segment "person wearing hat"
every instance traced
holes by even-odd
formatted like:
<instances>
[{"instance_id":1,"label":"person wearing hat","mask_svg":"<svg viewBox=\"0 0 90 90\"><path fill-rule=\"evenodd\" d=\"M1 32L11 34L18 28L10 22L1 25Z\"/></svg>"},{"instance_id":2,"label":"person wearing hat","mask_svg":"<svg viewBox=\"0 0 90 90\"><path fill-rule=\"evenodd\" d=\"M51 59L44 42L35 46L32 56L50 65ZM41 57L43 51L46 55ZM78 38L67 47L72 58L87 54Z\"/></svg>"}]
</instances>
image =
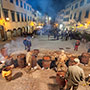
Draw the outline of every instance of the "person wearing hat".
<instances>
[{"instance_id":1,"label":"person wearing hat","mask_svg":"<svg viewBox=\"0 0 90 90\"><path fill-rule=\"evenodd\" d=\"M80 62L78 58L75 58L73 62L72 66L69 66L65 77L67 81L67 89L65 90L70 90L73 86L73 89L71 90L77 90L79 85L80 80L81 81L84 81L85 77L83 69L78 66Z\"/></svg>"}]
</instances>

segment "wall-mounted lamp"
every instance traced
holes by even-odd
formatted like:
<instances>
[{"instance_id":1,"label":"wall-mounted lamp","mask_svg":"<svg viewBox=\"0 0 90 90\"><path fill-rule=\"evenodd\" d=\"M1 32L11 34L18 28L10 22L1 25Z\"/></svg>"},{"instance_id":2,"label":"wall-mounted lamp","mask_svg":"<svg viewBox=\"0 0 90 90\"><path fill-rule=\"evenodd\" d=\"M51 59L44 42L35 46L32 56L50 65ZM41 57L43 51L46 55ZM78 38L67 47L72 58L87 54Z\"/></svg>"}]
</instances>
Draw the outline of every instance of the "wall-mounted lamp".
<instances>
[{"instance_id":1,"label":"wall-mounted lamp","mask_svg":"<svg viewBox=\"0 0 90 90\"><path fill-rule=\"evenodd\" d=\"M7 21L11 20L7 17L6 20Z\"/></svg>"}]
</instances>

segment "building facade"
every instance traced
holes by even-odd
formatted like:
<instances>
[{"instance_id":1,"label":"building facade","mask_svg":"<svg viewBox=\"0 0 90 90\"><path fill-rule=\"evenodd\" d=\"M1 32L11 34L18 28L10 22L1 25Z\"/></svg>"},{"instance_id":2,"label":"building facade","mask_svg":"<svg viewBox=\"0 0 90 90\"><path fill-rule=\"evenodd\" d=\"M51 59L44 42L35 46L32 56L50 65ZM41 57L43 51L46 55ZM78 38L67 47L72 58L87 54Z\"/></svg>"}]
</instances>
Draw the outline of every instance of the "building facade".
<instances>
[{"instance_id":1,"label":"building facade","mask_svg":"<svg viewBox=\"0 0 90 90\"><path fill-rule=\"evenodd\" d=\"M63 22L64 16L64 9L62 10L58 13L55 21L59 24L59 29L63 30L63 26L64 26Z\"/></svg>"},{"instance_id":2,"label":"building facade","mask_svg":"<svg viewBox=\"0 0 90 90\"><path fill-rule=\"evenodd\" d=\"M64 16L63 18L64 14L64 9L62 10L57 14L56 21L57 22L60 24L64 23L63 22L63 20Z\"/></svg>"},{"instance_id":3,"label":"building facade","mask_svg":"<svg viewBox=\"0 0 90 90\"><path fill-rule=\"evenodd\" d=\"M68 28L72 27L72 26L76 28L76 29L81 31L82 30L87 30L85 31L90 32L90 0L74 0L73 2L67 5L66 6L64 12L63 24Z\"/></svg>"},{"instance_id":4,"label":"building facade","mask_svg":"<svg viewBox=\"0 0 90 90\"><path fill-rule=\"evenodd\" d=\"M0 0L1 4L0 2L0 13L1 11L0 16L0 25L4 27L5 32L9 31L18 30L17 33L19 30L17 29L22 29L22 32L28 32L29 34L30 30L30 26L29 25L30 21L37 19L36 18L35 11L31 6L30 4L26 3L26 0ZM1 39L3 35L1 35L0 37ZM3 30L1 31L0 29L0 32L3 32Z\"/></svg>"}]
</instances>

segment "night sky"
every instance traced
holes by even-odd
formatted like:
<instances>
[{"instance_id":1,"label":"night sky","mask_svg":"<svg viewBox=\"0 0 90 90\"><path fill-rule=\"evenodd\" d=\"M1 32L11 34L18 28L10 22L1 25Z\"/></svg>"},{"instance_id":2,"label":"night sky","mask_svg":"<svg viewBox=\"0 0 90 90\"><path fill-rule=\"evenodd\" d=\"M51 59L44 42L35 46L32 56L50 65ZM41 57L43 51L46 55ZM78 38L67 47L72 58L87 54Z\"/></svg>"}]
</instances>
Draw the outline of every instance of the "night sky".
<instances>
[{"instance_id":1,"label":"night sky","mask_svg":"<svg viewBox=\"0 0 90 90\"><path fill-rule=\"evenodd\" d=\"M29 2L34 9L39 11L43 14L48 14L48 15L53 17L54 16L55 16L57 12L61 10L61 9L65 7L66 4L71 2L72 1L74 0L28 0L28 4Z\"/></svg>"}]
</instances>

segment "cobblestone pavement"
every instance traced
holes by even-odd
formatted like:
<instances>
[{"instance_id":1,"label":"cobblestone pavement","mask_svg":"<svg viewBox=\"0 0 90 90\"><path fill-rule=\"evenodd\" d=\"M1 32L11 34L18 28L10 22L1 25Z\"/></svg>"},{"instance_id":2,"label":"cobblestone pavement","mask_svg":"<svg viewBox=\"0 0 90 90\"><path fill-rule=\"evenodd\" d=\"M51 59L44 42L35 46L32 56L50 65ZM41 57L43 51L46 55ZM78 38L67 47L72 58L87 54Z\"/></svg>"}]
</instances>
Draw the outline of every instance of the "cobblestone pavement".
<instances>
[{"instance_id":1,"label":"cobblestone pavement","mask_svg":"<svg viewBox=\"0 0 90 90\"><path fill-rule=\"evenodd\" d=\"M74 51L74 48L75 40L62 41L63 40L54 40L52 36L48 41L48 37L46 36L39 36L36 38L34 38L30 41L32 41L32 45L31 49L37 49L35 48L40 49L48 49L55 50L59 50L63 49L67 52L75 54L81 54L83 52L87 52L86 44L82 43L80 44L79 49L78 51ZM10 44L10 45L9 49L13 49L11 50L12 52L14 48L15 51L15 49L18 50L24 50L23 39L23 37L20 37L16 38L12 41L0 42L0 48L4 46L3 45L7 46L7 47L9 46L4 44Z\"/></svg>"}]
</instances>

